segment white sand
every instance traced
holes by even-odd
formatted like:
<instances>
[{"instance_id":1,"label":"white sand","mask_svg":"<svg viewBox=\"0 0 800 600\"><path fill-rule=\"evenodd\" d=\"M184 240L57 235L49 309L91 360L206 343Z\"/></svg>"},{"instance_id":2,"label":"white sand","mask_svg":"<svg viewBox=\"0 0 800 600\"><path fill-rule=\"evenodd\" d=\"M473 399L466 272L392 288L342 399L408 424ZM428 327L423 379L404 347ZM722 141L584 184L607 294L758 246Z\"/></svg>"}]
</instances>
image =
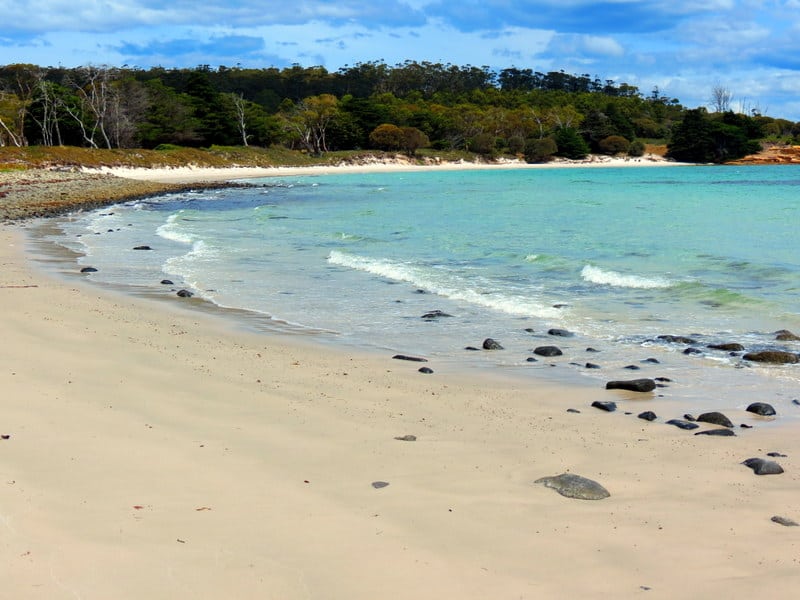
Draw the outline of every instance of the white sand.
<instances>
[{"instance_id":1,"label":"white sand","mask_svg":"<svg viewBox=\"0 0 800 600\"><path fill-rule=\"evenodd\" d=\"M328 166L256 168L251 167L215 168L182 167L172 168L134 168L120 167L96 169L91 170L114 175L120 177L165 183L194 183L204 181L225 181L237 179L307 175L324 175L338 173L361 173L394 171L398 172L448 170L540 169L545 168L673 166L680 166L685 164L665 160L660 156L648 155L641 158L624 158L593 156L589 159L581 161L571 161L561 160L549 163L529 164L519 161L509 161L494 163L448 162L431 165L419 165L401 161L377 162L367 164Z\"/></svg>"},{"instance_id":2,"label":"white sand","mask_svg":"<svg viewBox=\"0 0 800 600\"><path fill-rule=\"evenodd\" d=\"M124 297L49 277L31 269L23 254L24 239L18 228L0 227L0 387L2 394L0 457L0 597L30 599L369 599L710 598L794 598L800 583L800 527L785 527L769 521L774 514L800 520L800 436L790 427L773 427L748 416L754 427L728 439L703 436L635 418L637 412L670 403L602 389L495 381L472 374L419 374L419 364L313 345L305 338L239 332L227 321L167 303ZM567 471L595 479L608 488L612 497L598 501L568 499L532 481ZM783 475L757 477L739 462L774 450L785 452ZM588 407L593 400L617 400L621 410L610 414ZM393 439L408 434L419 436L413 443ZM374 490L374 481L387 481L390 486Z\"/></svg>"}]
</instances>

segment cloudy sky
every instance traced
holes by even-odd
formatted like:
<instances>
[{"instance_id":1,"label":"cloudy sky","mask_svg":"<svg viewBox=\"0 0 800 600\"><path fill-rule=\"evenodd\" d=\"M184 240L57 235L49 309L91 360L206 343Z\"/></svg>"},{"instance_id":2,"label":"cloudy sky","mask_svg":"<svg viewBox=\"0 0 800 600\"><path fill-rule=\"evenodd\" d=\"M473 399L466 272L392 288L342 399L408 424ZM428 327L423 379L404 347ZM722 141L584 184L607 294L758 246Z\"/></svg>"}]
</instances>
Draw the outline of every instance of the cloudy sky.
<instances>
[{"instance_id":1,"label":"cloudy sky","mask_svg":"<svg viewBox=\"0 0 800 600\"><path fill-rule=\"evenodd\" d=\"M382 60L391 66L409 60L484 66L497 70L512 66L540 71L563 70L636 85L645 96L657 85L663 94L680 99L685 106L708 105L713 87L723 86L733 94L733 108L800 121L800 0L608 0L597 2L582 0L373 0L202 0L0 0L4 24L0 31L0 65L23 62L47 66L109 65L191 67L202 64L249 67L320 66L334 71L346 65Z\"/></svg>"}]
</instances>

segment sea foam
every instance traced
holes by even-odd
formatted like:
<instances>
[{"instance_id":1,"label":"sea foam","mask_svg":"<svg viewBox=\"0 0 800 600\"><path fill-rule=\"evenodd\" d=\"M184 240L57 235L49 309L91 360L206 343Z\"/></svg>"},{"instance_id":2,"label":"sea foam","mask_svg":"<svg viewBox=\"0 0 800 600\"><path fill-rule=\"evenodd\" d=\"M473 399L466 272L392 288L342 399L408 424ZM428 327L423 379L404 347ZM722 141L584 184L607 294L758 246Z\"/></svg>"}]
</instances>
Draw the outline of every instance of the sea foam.
<instances>
[{"instance_id":1,"label":"sea foam","mask_svg":"<svg viewBox=\"0 0 800 600\"><path fill-rule=\"evenodd\" d=\"M667 288L672 286L673 282L663 277L656 276L646 277L635 275L627 275L611 270L606 270L590 265L585 265L581 272L581 276L586 282L602 285L606 285L614 287L646 289Z\"/></svg>"}]
</instances>

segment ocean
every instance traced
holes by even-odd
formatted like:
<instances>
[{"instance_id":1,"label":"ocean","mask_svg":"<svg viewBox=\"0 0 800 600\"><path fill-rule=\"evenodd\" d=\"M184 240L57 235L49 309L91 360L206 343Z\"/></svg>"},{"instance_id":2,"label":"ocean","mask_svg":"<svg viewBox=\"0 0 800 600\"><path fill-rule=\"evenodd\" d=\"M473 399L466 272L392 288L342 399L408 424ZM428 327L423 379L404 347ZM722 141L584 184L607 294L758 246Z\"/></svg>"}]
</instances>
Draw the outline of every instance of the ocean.
<instances>
[{"instance_id":1,"label":"ocean","mask_svg":"<svg viewBox=\"0 0 800 600\"><path fill-rule=\"evenodd\" d=\"M200 191L117 205L60 219L46 240L77 253L73 272L90 265L98 271L80 275L91 282L135 293L176 298L175 290L186 289L211 304L254 327L316 335L321 342L426 357L434 370L485 369L515 377L570 380L601 387L606 380L661 376L672 380L660 393L718 410L758 400L773 403L781 413L800 415L800 365L766 366L743 361L740 354L710 349L709 344L737 341L749 351L774 347L800 353L800 342L776 342L776 330L800 331L800 166L682 166L678 167L564 168L398 172L285 177L251 180L257 187ZM534 348L556 345L564 354L542 358ZM500 342L504 350L481 350L486 337ZM662 335L688 336L694 343L664 342Z\"/></svg>"}]
</instances>

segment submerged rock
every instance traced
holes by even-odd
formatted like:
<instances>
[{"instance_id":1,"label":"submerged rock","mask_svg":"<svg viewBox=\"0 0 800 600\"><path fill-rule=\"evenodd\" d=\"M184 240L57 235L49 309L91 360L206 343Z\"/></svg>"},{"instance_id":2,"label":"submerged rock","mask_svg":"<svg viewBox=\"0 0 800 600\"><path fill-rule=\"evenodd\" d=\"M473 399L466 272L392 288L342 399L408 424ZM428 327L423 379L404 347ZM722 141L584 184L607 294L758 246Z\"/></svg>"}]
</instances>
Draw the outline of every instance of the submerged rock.
<instances>
[{"instance_id":1,"label":"submerged rock","mask_svg":"<svg viewBox=\"0 0 800 600\"><path fill-rule=\"evenodd\" d=\"M495 340L491 338L486 338L483 342L482 346L484 350L500 350L504 349L502 345Z\"/></svg>"},{"instance_id":2,"label":"submerged rock","mask_svg":"<svg viewBox=\"0 0 800 600\"><path fill-rule=\"evenodd\" d=\"M775 461L770 461L759 458L751 458L740 463L753 470L756 475L782 474L784 471L782 467Z\"/></svg>"},{"instance_id":3,"label":"submerged rock","mask_svg":"<svg viewBox=\"0 0 800 600\"><path fill-rule=\"evenodd\" d=\"M152 248L150 246L146 245L141 245L139 246L133 247L133 250L152 250Z\"/></svg>"},{"instance_id":4,"label":"submerged rock","mask_svg":"<svg viewBox=\"0 0 800 600\"><path fill-rule=\"evenodd\" d=\"M694 344L698 342L692 338L682 336L670 335L659 335L656 339L670 343L689 344Z\"/></svg>"},{"instance_id":5,"label":"submerged rock","mask_svg":"<svg viewBox=\"0 0 800 600\"><path fill-rule=\"evenodd\" d=\"M184 298L191 298L194 294L190 291L185 289L181 289L175 294L178 296Z\"/></svg>"},{"instance_id":6,"label":"submerged rock","mask_svg":"<svg viewBox=\"0 0 800 600\"><path fill-rule=\"evenodd\" d=\"M744 359L749 361L776 364L792 364L800 362L800 359L797 354L790 352L778 350L768 350L764 351L747 353L743 355Z\"/></svg>"},{"instance_id":7,"label":"submerged rock","mask_svg":"<svg viewBox=\"0 0 800 600\"><path fill-rule=\"evenodd\" d=\"M440 310L434 310L429 312L428 312L421 316L422 319L427 320L434 320L438 318L445 318L453 316Z\"/></svg>"},{"instance_id":8,"label":"submerged rock","mask_svg":"<svg viewBox=\"0 0 800 600\"><path fill-rule=\"evenodd\" d=\"M548 335L554 336L565 337L573 337L574 333L565 329L552 328L548 330Z\"/></svg>"},{"instance_id":9,"label":"submerged rock","mask_svg":"<svg viewBox=\"0 0 800 600\"><path fill-rule=\"evenodd\" d=\"M746 411L762 416L773 416L777 414L773 406L767 403L759 402L754 402L749 405L746 409Z\"/></svg>"},{"instance_id":10,"label":"submerged rock","mask_svg":"<svg viewBox=\"0 0 800 600\"><path fill-rule=\"evenodd\" d=\"M556 490L561 495L569 498L589 500L600 500L611 496L607 489L597 482L581 476L569 473L565 473L560 475L539 478L534 483L543 485Z\"/></svg>"},{"instance_id":11,"label":"submerged rock","mask_svg":"<svg viewBox=\"0 0 800 600\"><path fill-rule=\"evenodd\" d=\"M779 341L800 341L800 336L798 336L792 332L784 329L785 330L780 330L775 332L776 337L775 339Z\"/></svg>"},{"instance_id":12,"label":"submerged rock","mask_svg":"<svg viewBox=\"0 0 800 600\"><path fill-rule=\"evenodd\" d=\"M160 281L160 284L165 285L174 285L174 281L168 279L164 279Z\"/></svg>"},{"instance_id":13,"label":"submerged rock","mask_svg":"<svg viewBox=\"0 0 800 600\"><path fill-rule=\"evenodd\" d=\"M98 270L97 268L91 267L85 267L80 270L81 273L88 273L97 272Z\"/></svg>"},{"instance_id":14,"label":"submerged rock","mask_svg":"<svg viewBox=\"0 0 800 600\"><path fill-rule=\"evenodd\" d=\"M610 381L606 383L605 389L609 390L614 389L620 389L638 392L648 392L653 391L656 387L654 379L642 378L643 379L626 380Z\"/></svg>"},{"instance_id":15,"label":"submerged rock","mask_svg":"<svg viewBox=\"0 0 800 600\"><path fill-rule=\"evenodd\" d=\"M711 344L707 345L707 348L712 349L731 352L739 352L745 349L743 345L738 343L722 343L718 344Z\"/></svg>"},{"instance_id":16,"label":"submerged rock","mask_svg":"<svg viewBox=\"0 0 800 600\"><path fill-rule=\"evenodd\" d=\"M714 411L715 412L710 412L704 413L697 417L697 421L709 423L726 427L733 427L733 424L728 417L726 417L723 413Z\"/></svg>"}]
</instances>

